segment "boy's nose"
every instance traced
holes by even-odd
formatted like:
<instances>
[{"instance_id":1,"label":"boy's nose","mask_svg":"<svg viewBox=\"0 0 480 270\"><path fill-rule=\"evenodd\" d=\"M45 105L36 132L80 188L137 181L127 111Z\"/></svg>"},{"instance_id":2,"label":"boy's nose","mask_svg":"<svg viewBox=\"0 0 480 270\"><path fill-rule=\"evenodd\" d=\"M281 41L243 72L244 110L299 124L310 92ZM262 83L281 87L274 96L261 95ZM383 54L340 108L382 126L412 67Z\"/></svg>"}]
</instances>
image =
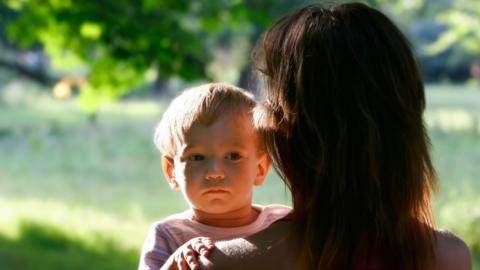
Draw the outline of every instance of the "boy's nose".
<instances>
[{"instance_id":1,"label":"boy's nose","mask_svg":"<svg viewBox=\"0 0 480 270\"><path fill-rule=\"evenodd\" d=\"M222 168L221 164L218 162L212 161L206 174L206 177L204 177L208 180L220 180L224 179L225 175Z\"/></svg>"}]
</instances>

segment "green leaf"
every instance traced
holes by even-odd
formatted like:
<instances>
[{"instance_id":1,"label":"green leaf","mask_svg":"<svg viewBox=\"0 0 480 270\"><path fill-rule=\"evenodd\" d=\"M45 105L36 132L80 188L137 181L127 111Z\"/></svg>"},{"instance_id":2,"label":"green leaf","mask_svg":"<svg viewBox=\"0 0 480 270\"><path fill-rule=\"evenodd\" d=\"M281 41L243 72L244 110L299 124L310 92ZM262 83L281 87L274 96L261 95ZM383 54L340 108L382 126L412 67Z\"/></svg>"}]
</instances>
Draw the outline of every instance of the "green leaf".
<instances>
[{"instance_id":1,"label":"green leaf","mask_svg":"<svg viewBox=\"0 0 480 270\"><path fill-rule=\"evenodd\" d=\"M83 22L80 28L80 32L81 36L86 38L94 40L98 40L102 33L102 28L99 24L91 22Z\"/></svg>"}]
</instances>

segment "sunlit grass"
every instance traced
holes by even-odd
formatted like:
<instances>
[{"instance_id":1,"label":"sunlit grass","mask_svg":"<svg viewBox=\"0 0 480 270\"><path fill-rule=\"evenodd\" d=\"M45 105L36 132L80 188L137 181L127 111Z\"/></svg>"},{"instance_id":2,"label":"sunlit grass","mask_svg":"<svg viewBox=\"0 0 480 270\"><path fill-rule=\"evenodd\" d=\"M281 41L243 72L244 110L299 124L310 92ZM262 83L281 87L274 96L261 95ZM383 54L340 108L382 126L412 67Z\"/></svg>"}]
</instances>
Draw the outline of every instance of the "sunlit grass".
<instances>
[{"instance_id":1,"label":"sunlit grass","mask_svg":"<svg viewBox=\"0 0 480 270\"><path fill-rule=\"evenodd\" d=\"M2 225L1 233L13 240L21 237L21 231L19 231L23 223L41 224L53 228L86 245L94 248L98 240L111 240L122 250L137 249L140 242L131 240L140 239L145 235L145 230L149 223L145 216L139 211L135 215L131 215L128 219L100 211L94 208L90 208L80 204L69 204L64 202L51 199L29 198L0 198L0 222Z\"/></svg>"},{"instance_id":2,"label":"sunlit grass","mask_svg":"<svg viewBox=\"0 0 480 270\"><path fill-rule=\"evenodd\" d=\"M425 115L425 119L428 125L431 130L452 131L469 131L473 133L480 133L480 87L474 86L464 86L464 88L451 90L455 86L441 85L433 85L431 86L427 86L427 110Z\"/></svg>"},{"instance_id":3,"label":"sunlit grass","mask_svg":"<svg viewBox=\"0 0 480 270\"><path fill-rule=\"evenodd\" d=\"M0 222L2 226L0 230L0 252L2 259L0 263L0 269L60 269L64 268L73 269L133 269L137 264L139 241L144 236L148 221L140 214L134 218L126 219L80 205L74 205L52 199L38 198L0 198Z\"/></svg>"}]
</instances>

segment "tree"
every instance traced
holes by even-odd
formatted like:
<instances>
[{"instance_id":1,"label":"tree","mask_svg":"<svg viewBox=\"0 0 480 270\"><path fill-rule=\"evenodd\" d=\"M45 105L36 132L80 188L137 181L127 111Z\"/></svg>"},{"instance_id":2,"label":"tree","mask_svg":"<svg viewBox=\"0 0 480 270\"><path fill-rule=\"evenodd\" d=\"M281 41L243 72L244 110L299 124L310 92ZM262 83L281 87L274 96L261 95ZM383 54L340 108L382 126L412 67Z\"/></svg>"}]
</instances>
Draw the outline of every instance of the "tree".
<instances>
[{"instance_id":1,"label":"tree","mask_svg":"<svg viewBox=\"0 0 480 270\"><path fill-rule=\"evenodd\" d=\"M95 113L99 104L105 100L113 100L131 91L134 87L143 83L147 74L154 74L163 80L175 77L188 81L210 77L205 68L211 60L214 50L220 47L231 47L235 46L233 37L238 34L245 35L250 48L269 24L275 19L292 9L314 1L304 0L208 0L201 1L179 0L105 0L95 1L73 0L8 0L0 2L0 7L14 12L18 15L4 21L10 38L24 47L41 44L56 68L82 73L88 78L81 94L80 103L83 110L91 114ZM366 1L378 6L379 0ZM242 62L240 68L249 64Z\"/></svg>"},{"instance_id":2,"label":"tree","mask_svg":"<svg viewBox=\"0 0 480 270\"><path fill-rule=\"evenodd\" d=\"M435 43L430 46L430 51L433 53L439 53L457 44L474 54L480 55L480 2L476 0L460 0L452 2L452 8L441 13L438 17L438 21L448 26L448 30L443 33Z\"/></svg>"},{"instance_id":3,"label":"tree","mask_svg":"<svg viewBox=\"0 0 480 270\"><path fill-rule=\"evenodd\" d=\"M453 61L449 61L448 65L452 65L452 62L463 67L465 73L471 76L480 78L480 2L473 0L459 0L453 2L450 8L440 13L436 18L438 22L445 26L448 29L442 33L435 42L431 43L427 48L428 53L433 54L443 54L453 52Z\"/></svg>"},{"instance_id":4,"label":"tree","mask_svg":"<svg viewBox=\"0 0 480 270\"><path fill-rule=\"evenodd\" d=\"M9 42L6 35L4 23L15 18L16 13L9 9L4 8L0 4L0 51L2 52L0 55L0 67L1 69L13 71L14 73L29 77L37 82L46 86L51 86L57 78L51 76L46 71L46 60L39 47L33 47L28 51L21 50L16 44Z\"/></svg>"},{"instance_id":5,"label":"tree","mask_svg":"<svg viewBox=\"0 0 480 270\"><path fill-rule=\"evenodd\" d=\"M203 9L193 1L183 0L160 0L156 1L146 0L105 0L101 1L61 0L28 1L12 0L0 3L4 7L18 12L17 18L6 22L9 38L26 47L41 43L55 66L64 70L84 67L83 71L89 80L82 92L81 105L87 113L95 113L100 102L117 98L143 82L146 73L152 71L165 78L177 76L185 80L192 80L206 76L204 67L209 60L211 52L208 46L208 34L218 30L211 22L215 20L220 22L222 18L215 18L216 13L200 14ZM222 5L221 1L209 1L213 11L220 9Z\"/></svg>"}]
</instances>

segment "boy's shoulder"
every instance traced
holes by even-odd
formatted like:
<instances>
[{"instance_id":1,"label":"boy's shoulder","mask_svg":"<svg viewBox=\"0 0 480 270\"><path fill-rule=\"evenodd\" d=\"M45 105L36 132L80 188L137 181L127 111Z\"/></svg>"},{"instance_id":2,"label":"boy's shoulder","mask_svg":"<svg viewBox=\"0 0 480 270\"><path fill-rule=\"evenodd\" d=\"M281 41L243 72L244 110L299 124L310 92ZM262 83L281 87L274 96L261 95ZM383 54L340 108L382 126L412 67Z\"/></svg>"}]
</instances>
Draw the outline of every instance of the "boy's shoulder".
<instances>
[{"instance_id":1,"label":"boy's shoulder","mask_svg":"<svg viewBox=\"0 0 480 270\"><path fill-rule=\"evenodd\" d=\"M175 243L179 246L180 245L192 238L198 236L198 232L192 224L188 211L179 213L173 214L162 219L154 222L150 225L149 230L149 234L155 239L167 239L168 242Z\"/></svg>"},{"instance_id":2,"label":"boy's shoulder","mask_svg":"<svg viewBox=\"0 0 480 270\"><path fill-rule=\"evenodd\" d=\"M185 230L185 228L189 226L189 220L188 211L177 213L168 216L162 219L152 222L149 227L149 232L156 234L175 234L179 230Z\"/></svg>"},{"instance_id":3,"label":"boy's shoulder","mask_svg":"<svg viewBox=\"0 0 480 270\"><path fill-rule=\"evenodd\" d=\"M175 226L179 226L179 225L188 223L191 219L191 215L188 210L187 211L176 213L168 216L156 221L151 224L151 227L159 228Z\"/></svg>"}]
</instances>

